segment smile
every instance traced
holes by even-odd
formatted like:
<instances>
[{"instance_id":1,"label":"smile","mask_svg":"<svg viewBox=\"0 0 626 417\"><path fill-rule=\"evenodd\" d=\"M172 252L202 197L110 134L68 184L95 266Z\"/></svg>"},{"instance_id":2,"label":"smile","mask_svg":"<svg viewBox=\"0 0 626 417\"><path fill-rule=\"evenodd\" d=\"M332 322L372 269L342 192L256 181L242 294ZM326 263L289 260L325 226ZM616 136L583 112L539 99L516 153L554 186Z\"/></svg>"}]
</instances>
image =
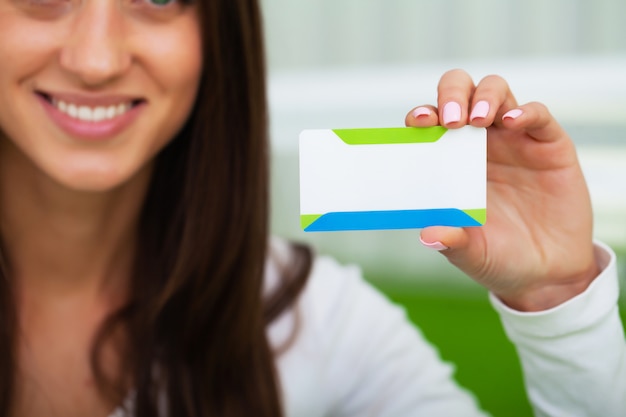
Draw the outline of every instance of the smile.
<instances>
[{"instance_id":1,"label":"smile","mask_svg":"<svg viewBox=\"0 0 626 417\"><path fill-rule=\"evenodd\" d=\"M128 100L103 104L81 104L73 102L69 100L61 99L42 92L37 93L55 108L64 114L74 119L85 122L91 122L95 123L113 119L123 115L144 100Z\"/></svg>"},{"instance_id":2,"label":"smile","mask_svg":"<svg viewBox=\"0 0 626 417\"><path fill-rule=\"evenodd\" d=\"M147 106L147 101L142 98L138 98L119 96L92 96L69 94L56 94L47 92L35 91L36 95L49 117L59 128L74 138L89 140L102 140L111 139L125 130L143 113Z\"/></svg>"},{"instance_id":3,"label":"smile","mask_svg":"<svg viewBox=\"0 0 626 417\"><path fill-rule=\"evenodd\" d=\"M61 112L75 119L91 122L98 122L115 118L124 114L133 107L133 103L131 102L122 103L115 105L93 107L71 103L67 103L61 100L52 99L51 103Z\"/></svg>"}]
</instances>

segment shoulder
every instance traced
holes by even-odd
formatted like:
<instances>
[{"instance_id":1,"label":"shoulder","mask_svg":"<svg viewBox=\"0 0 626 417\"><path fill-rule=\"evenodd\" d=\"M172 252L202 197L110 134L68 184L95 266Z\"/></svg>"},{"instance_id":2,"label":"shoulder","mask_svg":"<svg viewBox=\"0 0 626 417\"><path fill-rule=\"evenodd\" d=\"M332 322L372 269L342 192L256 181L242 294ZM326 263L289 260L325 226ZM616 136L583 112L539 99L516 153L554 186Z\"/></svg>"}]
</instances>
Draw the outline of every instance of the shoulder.
<instances>
[{"instance_id":1,"label":"shoulder","mask_svg":"<svg viewBox=\"0 0 626 417\"><path fill-rule=\"evenodd\" d=\"M331 410L337 415L365 415L377 408L381 415L417 415L417 409L428 415L444 415L443 410L451 411L447 415L454 415L460 409L475 409L472 399L465 393L461 393L451 377L453 368L442 363L436 351L409 321L404 310L390 301L363 278L360 268L354 265L343 265L329 256L315 256L307 282L296 303L269 327L268 334L271 344L279 349L287 343L288 348L277 355L277 366L284 392L288 415L316 416L327 415ZM275 285L278 281L276 265L289 259L289 244L276 239L274 260L268 259L268 285ZM436 404L428 399L441 398Z\"/></svg>"},{"instance_id":2,"label":"shoulder","mask_svg":"<svg viewBox=\"0 0 626 417\"><path fill-rule=\"evenodd\" d=\"M360 267L353 264L342 264L332 257L323 255L314 255L309 275L305 285L294 304L269 329L271 343L278 344L297 334L292 350L297 350L309 341L314 341L318 353L328 349L329 355L336 357L343 353L353 355L352 349L359 346L361 352L368 349L360 344L367 339L369 347L374 340L387 346L400 335L412 337L417 333L414 326L409 322L405 310L392 302L382 293L364 278ZM290 254L289 243L275 238L272 242L272 252L268 259L266 279L266 291L270 291L280 284L280 270L282 265L288 264Z\"/></svg>"},{"instance_id":3,"label":"shoulder","mask_svg":"<svg viewBox=\"0 0 626 417\"><path fill-rule=\"evenodd\" d=\"M375 292L363 279L360 268L355 265L342 265L330 256L313 255L311 268L305 285L292 307L280 318L276 322L272 328L278 328L285 327L285 322L293 321L294 315L298 315L301 319L306 318L306 323L300 322L300 331L304 326L308 330L314 330L310 327L322 326L328 332L327 326L330 316L336 316L341 310L346 308L354 301L354 297L362 292ZM266 265L264 294L269 295L282 284L281 274L290 263L293 256L291 245L288 241L273 237L270 242L270 249ZM351 294L352 302L348 303L345 297Z\"/></svg>"},{"instance_id":4,"label":"shoulder","mask_svg":"<svg viewBox=\"0 0 626 417\"><path fill-rule=\"evenodd\" d=\"M287 415L318 416L326 415L340 404L351 388L357 385L358 370L354 365L358 363L364 366L367 361L359 360L353 361L359 352L366 350L363 338L367 336L368 321L375 325L375 307L363 299L376 292L363 281L359 268L353 265L342 265L330 256L313 256L311 268L307 281L294 304L268 327L268 338L276 353L276 364L282 387ZM290 246L288 242L274 239L266 267L266 293L271 293L281 282L280 272L284 265L288 265L290 257ZM368 303L372 309L364 308Z\"/></svg>"}]
</instances>

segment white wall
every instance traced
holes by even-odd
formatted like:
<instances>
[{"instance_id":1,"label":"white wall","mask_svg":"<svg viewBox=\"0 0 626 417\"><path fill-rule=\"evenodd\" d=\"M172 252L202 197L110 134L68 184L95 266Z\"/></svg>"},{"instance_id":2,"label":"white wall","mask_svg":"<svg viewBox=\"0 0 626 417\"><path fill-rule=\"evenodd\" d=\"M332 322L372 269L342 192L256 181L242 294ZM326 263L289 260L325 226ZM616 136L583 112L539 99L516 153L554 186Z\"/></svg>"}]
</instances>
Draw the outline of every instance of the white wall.
<instances>
[{"instance_id":1,"label":"white wall","mask_svg":"<svg viewBox=\"0 0 626 417\"><path fill-rule=\"evenodd\" d=\"M269 61L272 69L330 66L360 66L370 64L398 64L430 62L434 60L550 56L566 56L584 54L617 54L626 52L626 0L351 0L261 0L265 13Z\"/></svg>"},{"instance_id":2,"label":"white wall","mask_svg":"<svg viewBox=\"0 0 626 417\"><path fill-rule=\"evenodd\" d=\"M331 253L342 261L359 263L368 273L379 276L393 269L389 277L415 275L437 279L444 275L453 275L455 285L466 281L439 256L421 247L417 241L418 230L307 234L299 230L297 150L297 134L304 128L327 128L401 126L406 112L415 105L434 101L438 78L445 70L455 67L466 68L477 80L490 73L502 74L509 81L520 102L535 100L543 101L576 141L595 205L596 236L616 246L626 247L626 73L626 0L531 0L524 2L501 0L452 0L430 1L406 0L288 0L264 0L270 69L270 97L273 156L272 230L278 234L312 243L322 252Z\"/></svg>"}]
</instances>

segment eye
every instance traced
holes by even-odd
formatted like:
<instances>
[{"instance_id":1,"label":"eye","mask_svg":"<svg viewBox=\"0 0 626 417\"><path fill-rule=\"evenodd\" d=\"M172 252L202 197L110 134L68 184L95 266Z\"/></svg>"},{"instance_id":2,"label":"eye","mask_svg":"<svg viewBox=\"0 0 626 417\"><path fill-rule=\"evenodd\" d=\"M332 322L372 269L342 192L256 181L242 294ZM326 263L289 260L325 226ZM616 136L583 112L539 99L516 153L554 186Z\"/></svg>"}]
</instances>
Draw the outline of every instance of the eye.
<instances>
[{"instance_id":1,"label":"eye","mask_svg":"<svg viewBox=\"0 0 626 417\"><path fill-rule=\"evenodd\" d=\"M160 21L166 21L179 15L187 7L191 4L193 0L126 0L132 9L136 14L149 20Z\"/></svg>"},{"instance_id":2,"label":"eye","mask_svg":"<svg viewBox=\"0 0 626 417\"><path fill-rule=\"evenodd\" d=\"M181 8L192 3L194 0L126 0L130 3L134 5L134 7L142 7L171 8Z\"/></svg>"},{"instance_id":3,"label":"eye","mask_svg":"<svg viewBox=\"0 0 626 417\"><path fill-rule=\"evenodd\" d=\"M69 5L73 2L70 0L14 0L15 3L23 7L37 7L50 8Z\"/></svg>"},{"instance_id":4,"label":"eye","mask_svg":"<svg viewBox=\"0 0 626 417\"><path fill-rule=\"evenodd\" d=\"M177 1L175 0L145 0L148 1L148 2L157 6L161 6L161 7L169 5L169 4L174 3Z\"/></svg>"},{"instance_id":5,"label":"eye","mask_svg":"<svg viewBox=\"0 0 626 417\"><path fill-rule=\"evenodd\" d=\"M59 16L70 10L76 0L13 0L13 2L17 7L25 13L36 18L43 19L51 19Z\"/></svg>"}]
</instances>

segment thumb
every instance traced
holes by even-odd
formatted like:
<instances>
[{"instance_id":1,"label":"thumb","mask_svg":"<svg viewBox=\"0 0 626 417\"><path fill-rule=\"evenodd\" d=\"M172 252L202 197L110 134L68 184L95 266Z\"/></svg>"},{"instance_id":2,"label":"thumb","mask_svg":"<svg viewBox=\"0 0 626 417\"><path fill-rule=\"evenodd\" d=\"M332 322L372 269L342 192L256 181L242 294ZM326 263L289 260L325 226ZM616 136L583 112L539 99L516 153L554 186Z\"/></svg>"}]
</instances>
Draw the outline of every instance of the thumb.
<instances>
[{"instance_id":1,"label":"thumb","mask_svg":"<svg viewBox=\"0 0 626 417\"><path fill-rule=\"evenodd\" d=\"M482 250L481 239L477 236L471 236L478 231L473 228L459 228L439 226L434 226L423 229L420 236L420 241L424 246L438 251L443 255L454 265L470 276L477 272L479 268Z\"/></svg>"},{"instance_id":2,"label":"thumb","mask_svg":"<svg viewBox=\"0 0 626 417\"><path fill-rule=\"evenodd\" d=\"M462 249L468 244L469 238L466 231L462 228L458 228L441 226L434 226L423 229L420 236L420 240L423 245L429 248L440 251L444 254L457 249Z\"/></svg>"}]
</instances>

